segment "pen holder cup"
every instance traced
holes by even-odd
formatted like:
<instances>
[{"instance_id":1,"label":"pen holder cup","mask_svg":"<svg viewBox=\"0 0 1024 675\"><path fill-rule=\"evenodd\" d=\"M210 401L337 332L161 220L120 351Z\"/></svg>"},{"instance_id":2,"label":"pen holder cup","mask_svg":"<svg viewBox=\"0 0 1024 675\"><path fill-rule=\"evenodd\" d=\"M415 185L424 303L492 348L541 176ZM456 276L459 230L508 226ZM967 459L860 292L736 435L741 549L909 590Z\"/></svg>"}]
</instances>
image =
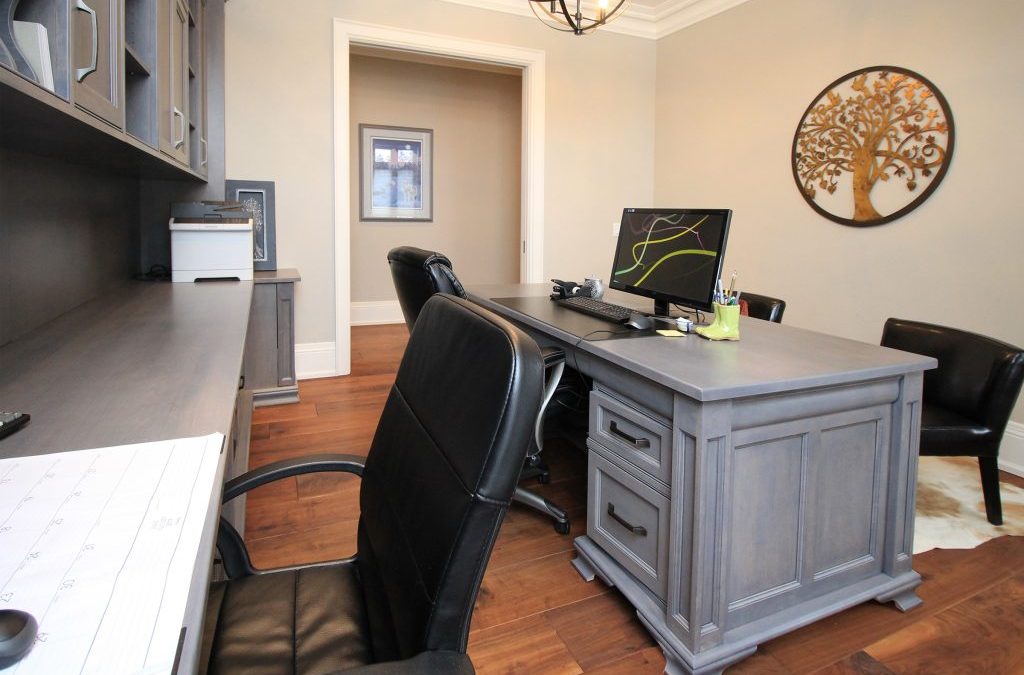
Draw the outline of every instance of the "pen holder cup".
<instances>
[{"instance_id":1,"label":"pen holder cup","mask_svg":"<svg viewBox=\"0 0 1024 675\"><path fill-rule=\"evenodd\" d=\"M714 320L712 324L696 328L696 332L706 338L713 340L729 340L734 341L740 339L739 323L740 305L725 305L714 303Z\"/></svg>"}]
</instances>

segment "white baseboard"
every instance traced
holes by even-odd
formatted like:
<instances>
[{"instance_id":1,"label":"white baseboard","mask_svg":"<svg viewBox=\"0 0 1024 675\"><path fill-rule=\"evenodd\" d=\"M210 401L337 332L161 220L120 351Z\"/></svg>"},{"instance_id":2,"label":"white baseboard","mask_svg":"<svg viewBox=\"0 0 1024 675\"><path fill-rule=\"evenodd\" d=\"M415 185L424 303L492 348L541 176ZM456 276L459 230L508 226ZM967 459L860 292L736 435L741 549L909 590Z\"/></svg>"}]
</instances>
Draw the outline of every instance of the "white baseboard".
<instances>
[{"instance_id":1,"label":"white baseboard","mask_svg":"<svg viewBox=\"0 0 1024 675\"><path fill-rule=\"evenodd\" d=\"M1007 426L1000 448L998 461L1000 469L1016 475L1024 477L1024 424L1011 421Z\"/></svg>"},{"instance_id":2,"label":"white baseboard","mask_svg":"<svg viewBox=\"0 0 1024 675\"><path fill-rule=\"evenodd\" d=\"M336 376L335 342L323 342L321 343L312 343L296 344L295 351L296 376L298 380Z\"/></svg>"},{"instance_id":3,"label":"white baseboard","mask_svg":"<svg viewBox=\"0 0 1024 675\"><path fill-rule=\"evenodd\" d=\"M350 317L352 326L378 325L385 324L403 323L404 319L399 302L397 300L391 301L351 302Z\"/></svg>"}]
</instances>

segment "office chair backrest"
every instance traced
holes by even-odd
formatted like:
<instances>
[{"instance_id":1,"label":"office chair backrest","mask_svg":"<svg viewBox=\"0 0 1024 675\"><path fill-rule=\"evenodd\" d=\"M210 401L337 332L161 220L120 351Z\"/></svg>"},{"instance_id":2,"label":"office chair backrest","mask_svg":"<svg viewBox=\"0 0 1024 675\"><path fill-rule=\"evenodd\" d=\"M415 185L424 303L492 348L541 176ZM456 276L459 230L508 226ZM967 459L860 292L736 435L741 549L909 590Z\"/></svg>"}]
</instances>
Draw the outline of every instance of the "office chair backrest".
<instances>
[{"instance_id":1,"label":"office chair backrest","mask_svg":"<svg viewBox=\"0 0 1024 675\"><path fill-rule=\"evenodd\" d=\"M422 307L434 293L447 293L461 297L466 297L465 291L454 274L450 260L442 254L410 246L393 248L387 256L390 269L402 311L408 327L411 332Z\"/></svg>"},{"instance_id":2,"label":"office chair backrest","mask_svg":"<svg viewBox=\"0 0 1024 675\"><path fill-rule=\"evenodd\" d=\"M465 650L473 606L490 552L520 473L543 389L543 361L535 342L503 319L469 302L449 295L436 295L427 301L417 320L368 455L361 485L357 554L376 662L405 658L424 650Z\"/></svg>"},{"instance_id":3,"label":"office chair backrest","mask_svg":"<svg viewBox=\"0 0 1024 675\"><path fill-rule=\"evenodd\" d=\"M901 319L890 318L885 322L881 345L933 357L938 360L938 368L924 372L924 401L946 408L992 429L998 439L1004 430L1024 381L1024 351L1006 343L973 333L943 326Z\"/></svg>"},{"instance_id":4,"label":"office chair backrest","mask_svg":"<svg viewBox=\"0 0 1024 675\"><path fill-rule=\"evenodd\" d=\"M752 317L777 323L781 323L786 304L783 300L767 296L747 292L743 292L741 298L747 302L748 308L748 315Z\"/></svg>"}]
</instances>

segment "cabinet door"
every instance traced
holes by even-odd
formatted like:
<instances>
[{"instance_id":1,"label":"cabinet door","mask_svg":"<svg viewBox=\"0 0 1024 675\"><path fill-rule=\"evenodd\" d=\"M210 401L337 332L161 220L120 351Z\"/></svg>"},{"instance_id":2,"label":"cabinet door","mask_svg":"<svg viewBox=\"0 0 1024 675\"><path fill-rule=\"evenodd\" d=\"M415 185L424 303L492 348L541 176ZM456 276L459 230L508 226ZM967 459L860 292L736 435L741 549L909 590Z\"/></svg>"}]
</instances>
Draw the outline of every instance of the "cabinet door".
<instances>
[{"instance_id":1,"label":"cabinet door","mask_svg":"<svg viewBox=\"0 0 1024 675\"><path fill-rule=\"evenodd\" d=\"M123 127L124 116L121 73L123 73L121 41L121 0L70 0L71 20L71 64L72 98L76 105L119 128Z\"/></svg>"},{"instance_id":2,"label":"cabinet door","mask_svg":"<svg viewBox=\"0 0 1024 675\"><path fill-rule=\"evenodd\" d=\"M160 141L160 150L186 165L189 159L188 126L188 9L183 0L159 0L158 25L158 58Z\"/></svg>"}]
</instances>

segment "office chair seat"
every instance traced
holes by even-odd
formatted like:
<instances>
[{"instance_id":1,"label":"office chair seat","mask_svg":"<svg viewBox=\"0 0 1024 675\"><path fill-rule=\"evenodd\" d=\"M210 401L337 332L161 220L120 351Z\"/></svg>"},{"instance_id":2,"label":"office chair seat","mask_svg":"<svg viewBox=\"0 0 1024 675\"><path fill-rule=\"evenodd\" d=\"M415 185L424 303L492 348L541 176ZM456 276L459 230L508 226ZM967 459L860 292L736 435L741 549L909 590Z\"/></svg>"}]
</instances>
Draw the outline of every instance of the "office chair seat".
<instances>
[{"instance_id":1,"label":"office chair seat","mask_svg":"<svg viewBox=\"0 0 1024 675\"><path fill-rule=\"evenodd\" d=\"M449 295L434 295L422 307L365 459L351 454L330 454L282 460L256 468L225 483L223 498L226 502L269 482L320 471L340 471L361 475L356 557L324 565L266 571L254 570L240 534L222 517L217 542L227 582L213 586L209 602L201 662L214 674L349 672L360 675L473 673L472 665L465 653L474 605L487 562L520 474L541 398L544 368L537 343L506 321L484 309Z\"/></svg>"},{"instance_id":2,"label":"office chair seat","mask_svg":"<svg viewBox=\"0 0 1024 675\"><path fill-rule=\"evenodd\" d=\"M354 559L335 564L281 571L273 574L246 576L232 582L220 582L212 585L206 615L218 637L212 648L212 665L208 673L246 673L250 675L278 675L282 663L294 662L296 673L329 673L372 663L372 647L368 640L367 620Z\"/></svg>"},{"instance_id":3,"label":"office chair seat","mask_svg":"<svg viewBox=\"0 0 1024 675\"><path fill-rule=\"evenodd\" d=\"M423 306L431 296L437 293L447 293L466 299L467 293L454 272L449 258L440 253L409 246L403 246L389 250L387 258L399 302L410 333L412 333ZM549 404L556 395L565 365L565 355L562 349L548 346L542 349L547 377L542 402L535 419L534 434L528 453L521 479L537 477L541 483L549 482L549 471L541 460L544 421L550 410ZM555 530L561 534L569 534L570 524L566 511L539 494L519 485L513 496L514 500L552 518Z\"/></svg>"},{"instance_id":4,"label":"office chair seat","mask_svg":"<svg viewBox=\"0 0 1024 675\"><path fill-rule=\"evenodd\" d=\"M998 448L999 439L991 428L978 424L960 414L936 405L922 406L921 435L921 442L931 455L960 456L973 453L980 445L991 444Z\"/></svg>"},{"instance_id":5,"label":"office chair seat","mask_svg":"<svg viewBox=\"0 0 1024 675\"><path fill-rule=\"evenodd\" d=\"M998 456L1001 440L1024 380L1024 349L976 333L938 325L890 317L885 323L881 341L882 346L934 357L939 367L924 373L920 446L920 455L963 456L978 457L987 517L992 524L1002 525L1002 511L999 484Z\"/></svg>"},{"instance_id":6,"label":"office chair seat","mask_svg":"<svg viewBox=\"0 0 1024 675\"><path fill-rule=\"evenodd\" d=\"M774 297L762 295L744 291L741 296L747 307L748 316L759 319L776 323L781 323L786 306L785 301Z\"/></svg>"}]
</instances>

